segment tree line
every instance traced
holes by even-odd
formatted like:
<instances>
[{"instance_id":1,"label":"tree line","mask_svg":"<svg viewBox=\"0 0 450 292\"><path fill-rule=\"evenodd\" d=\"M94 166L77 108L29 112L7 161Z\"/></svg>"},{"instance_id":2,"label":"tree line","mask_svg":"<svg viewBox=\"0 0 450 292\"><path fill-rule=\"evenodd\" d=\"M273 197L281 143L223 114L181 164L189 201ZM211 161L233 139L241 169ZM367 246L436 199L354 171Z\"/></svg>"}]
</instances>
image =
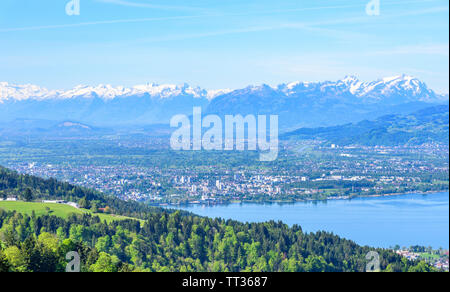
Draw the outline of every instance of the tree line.
<instances>
[{"instance_id":1,"label":"tree line","mask_svg":"<svg viewBox=\"0 0 450 292\"><path fill-rule=\"evenodd\" d=\"M245 223L229 220L206 218L192 215L178 211L172 212L146 206L138 203L119 201L99 193L52 180L45 180L15 173L5 169L0 169L0 191L8 193L19 193L29 188L34 197L66 199L85 198L88 204L93 200L106 204L118 214L130 216L134 214L145 222L132 219L108 223L95 216L71 214L65 219L49 215L36 216L34 213L29 216L13 211L0 210L0 271L29 272L63 272L67 264L65 257L68 252L77 251L81 258L81 270L88 272L127 272L131 271L154 272L221 272L258 271L315 272L364 272L367 262L365 256L371 251L376 251L380 256L380 268L384 271L406 272L411 271L435 271L424 262L409 261L390 250L362 247L351 241L326 232L306 233L298 226L289 227L281 222Z\"/></svg>"}]
</instances>

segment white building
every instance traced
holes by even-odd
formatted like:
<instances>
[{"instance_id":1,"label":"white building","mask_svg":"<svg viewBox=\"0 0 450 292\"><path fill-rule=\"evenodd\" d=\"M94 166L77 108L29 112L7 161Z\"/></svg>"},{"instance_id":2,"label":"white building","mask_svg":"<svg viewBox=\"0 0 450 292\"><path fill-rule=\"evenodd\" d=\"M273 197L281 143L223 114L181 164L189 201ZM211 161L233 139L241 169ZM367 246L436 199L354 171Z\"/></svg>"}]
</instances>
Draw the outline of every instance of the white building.
<instances>
[{"instance_id":1,"label":"white building","mask_svg":"<svg viewBox=\"0 0 450 292\"><path fill-rule=\"evenodd\" d=\"M43 200L42 203L47 203L58 204L62 204L65 202L62 200Z\"/></svg>"},{"instance_id":2,"label":"white building","mask_svg":"<svg viewBox=\"0 0 450 292\"><path fill-rule=\"evenodd\" d=\"M216 187L219 191L220 190L222 189L222 185L219 179L218 181L217 179L216 183Z\"/></svg>"}]
</instances>

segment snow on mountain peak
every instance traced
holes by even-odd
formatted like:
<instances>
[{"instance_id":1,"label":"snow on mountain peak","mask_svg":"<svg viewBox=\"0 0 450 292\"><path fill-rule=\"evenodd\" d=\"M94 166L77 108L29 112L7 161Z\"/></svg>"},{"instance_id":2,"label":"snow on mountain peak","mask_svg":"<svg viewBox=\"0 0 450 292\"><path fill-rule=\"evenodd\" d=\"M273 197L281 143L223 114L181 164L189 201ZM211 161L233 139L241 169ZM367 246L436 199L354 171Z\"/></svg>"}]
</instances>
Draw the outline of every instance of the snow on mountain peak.
<instances>
[{"instance_id":1,"label":"snow on mountain peak","mask_svg":"<svg viewBox=\"0 0 450 292\"><path fill-rule=\"evenodd\" d=\"M337 84L340 84L341 83L348 88L349 92L354 95L358 93L361 89L361 88L364 84L364 83L354 76L346 76L345 78L340 81L337 82Z\"/></svg>"},{"instance_id":2,"label":"snow on mountain peak","mask_svg":"<svg viewBox=\"0 0 450 292\"><path fill-rule=\"evenodd\" d=\"M221 89L219 90L209 90L208 93L207 97L210 101L211 100L218 96L227 94L233 91L234 90L228 89Z\"/></svg>"},{"instance_id":3,"label":"snow on mountain peak","mask_svg":"<svg viewBox=\"0 0 450 292\"><path fill-rule=\"evenodd\" d=\"M198 87L192 87L187 84L180 85L166 84L161 85L153 83L149 83L142 85L138 85L128 88L121 86L114 87L108 84L100 84L96 86L79 85L69 90L49 90L45 88L30 84L22 85L11 84L7 82L0 82L0 102L7 100L15 100L17 101L29 99L39 100L46 99L67 99L80 97L85 98L91 98L98 97L106 100L118 97L139 96L148 95L157 98L168 98L176 96L185 95L191 96L195 98L206 98L211 99L219 95L232 91L227 89L215 90L205 90Z\"/></svg>"},{"instance_id":4,"label":"snow on mountain peak","mask_svg":"<svg viewBox=\"0 0 450 292\"><path fill-rule=\"evenodd\" d=\"M386 77L381 80L386 83L399 82L406 81L417 80L416 78L408 75L402 74L404 75L399 75L390 77Z\"/></svg>"},{"instance_id":5,"label":"snow on mountain peak","mask_svg":"<svg viewBox=\"0 0 450 292\"><path fill-rule=\"evenodd\" d=\"M21 100L32 99L36 100L49 99L92 98L100 98L108 100L120 97L141 96L147 95L153 98L171 98L179 96L190 96L194 98L204 98L210 100L222 95L232 92L233 91L228 89L214 90L206 90L199 87L192 87L187 84L178 85L170 84L161 84L149 83L141 85L137 85L129 88L121 86L114 87L108 84L100 84L96 86L79 85L69 90L49 90L45 88L30 84L22 85L11 84L7 82L0 82L0 104L6 100ZM382 99L387 96L403 96L412 100L417 99L425 101L431 100L437 96L433 91L427 88L426 84L411 76L403 75L388 77L370 82L366 82L360 81L356 76L346 76L344 79L333 82L329 81L323 82L294 82L280 85L277 87L272 87L264 84L259 86L250 86L239 91L258 92L269 91L279 91L283 93L287 96L294 96L305 91L312 92L317 89L318 93L331 89L331 92L346 92L358 98L368 98L374 100Z\"/></svg>"},{"instance_id":6,"label":"snow on mountain peak","mask_svg":"<svg viewBox=\"0 0 450 292\"><path fill-rule=\"evenodd\" d=\"M353 76L346 76L343 80L342 78L342 82L347 84L351 84L354 83L359 82L359 79L357 77Z\"/></svg>"},{"instance_id":7,"label":"snow on mountain peak","mask_svg":"<svg viewBox=\"0 0 450 292\"><path fill-rule=\"evenodd\" d=\"M24 100L29 98L32 96L36 98L36 99L40 99L45 98L50 95L56 94L56 91L49 91L48 89L40 87L36 85L27 84L25 85L21 85L11 84L7 82L0 82L0 103L4 99L9 99L11 98L17 100Z\"/></svg>"},{"instance_id":8,"label":"snow on mountain peak","mask_svg":"<svg viewBox=\"0 0 450 292\"><path fill-rule=\"evenodd\" d=\"M385 94L396 91L403 91L408 94L413 96L422 94L429 95L434 94L429 90L425 84L416 78L411 76L405 75L400 75L398 76L384 78L377 82L375 85L381 88L381 93Z\"/></svg>"},{"instance_id":9,"label":"snow on mountain peak","mask_svg":"<svg viewBox=\"0 0 450 292\"><path fill-rule=\"evenodd\" d=\"M341 81L348 86L351 93L358 97L363 97L380 98L384 96L393 94L395 93L412 97L423 95L429 97L435 94L422 82L414 77L406 75L397 75L399 76L387 77L371 82L363 82L354 77L347 77Z\"/></svg>"},{"instance_id":10,"label":"snow on mountain peak","mask_svg":"<svg viewBox=\"0 0 450 292\"><path fill-rule=\"evenodd\" d=\"M302 83L298 81L290 83L289 83L285 86L290 90L291 90L295 88L296 87Z\"/></svg>"}]
</instances>

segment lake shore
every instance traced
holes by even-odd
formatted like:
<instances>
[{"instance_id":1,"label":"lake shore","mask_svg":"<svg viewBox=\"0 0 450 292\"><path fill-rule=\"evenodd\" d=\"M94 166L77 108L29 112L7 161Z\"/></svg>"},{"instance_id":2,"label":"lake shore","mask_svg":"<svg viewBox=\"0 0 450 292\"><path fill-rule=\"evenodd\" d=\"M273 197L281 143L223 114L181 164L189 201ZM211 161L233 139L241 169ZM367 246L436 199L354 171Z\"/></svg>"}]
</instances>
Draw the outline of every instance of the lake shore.
<instances>
[{"instance_id":1,"label":"lake shore","mask_svg":"<svg viewBox=\"0 0 450 292\"><path fill-rule=\"evenodd\" d=\"M322 231L331 232L345 238L350 238L359 244L384 248L389 248L396 245L405 246L426 246L449 248L449 191L440 192L419 192L403 194L392 194L380 196L369 196L343 200L337 200L300 202L292 204L283 204L239 203L224 205L201 205L175 206L171 208L185 211L205 217L253 223L273 221L280 221L289 226L297 225L301 226L304 232L315 232Z\"/></svg>"},{"instance_id":2,"label":"lake shore","mask_svg":"<svg viewBox=\"0 0 450 292\"><path fill-rule=\"evenodd\" d=\"M288 200L261 201L248 200L248 201L241 200L237 200L226 202L203 202L199 201L195 203L161 204L151 204L152 206L165 207L175 207L186 206L184 207L193 206L224 206L234 204L255 204L268 205L272 204L285 205L289 205L299 203L320 203L330 201L351 200L359 198L379 198L386 197L403 196L413 194L425 195L444 192L449 192L449 189L444 190L437 190L424 192L420 191L414 191L402 193L393 193L370 195L347 196L331 197L321 199L305 199L288 201Z\"/></svg>"}]
</instances>

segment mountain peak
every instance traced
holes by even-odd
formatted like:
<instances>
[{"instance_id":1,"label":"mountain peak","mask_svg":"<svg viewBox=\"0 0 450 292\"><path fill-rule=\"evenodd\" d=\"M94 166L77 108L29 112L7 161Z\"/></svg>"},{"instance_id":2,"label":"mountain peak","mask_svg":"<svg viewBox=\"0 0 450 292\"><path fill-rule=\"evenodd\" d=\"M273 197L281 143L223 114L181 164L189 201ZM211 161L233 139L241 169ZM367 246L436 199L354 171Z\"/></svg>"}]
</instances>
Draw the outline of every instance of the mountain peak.
<instances>
[{"instance_id":1,"label":"mountain peak","mask_svg":"<svg viewBox=\"0 0 450 292\"><path fill-rule=\"evenodd\" d=\"M37 100L50 99L95 98L100 98L106 100L114 99L118 97L147 96L158 99L173 98L179 96L190 96L194 98L198 98L210 100L222 95L232 92L233 91L228 89L212 90L206 90L199 87L193 87L186 83L180 85L148 83L131 87L117 86L113 86L109 84L100 84L96 86L79 85L69 90L51 90L35 85L28 84L24 85L18 85L5 82L0 82L0 103L6 100L19 101L29 99ZM301 82L299 81L280 85L275 87L265 84L254 86L250 86L246 88L234 91L235 92L245 92L263 94L269 94L273 91L279 91L288 96L295 96L305 91L313 92L315 90L322 92L332 88L332 92L345 92L359 98L369 98L373 100L382 98L386 96L397 95L412 99L418 99L430 101L437 95L422 82L416 78L405 74L391 77L387 77L370 82L366 82L360 81L356 76L347 76L343 79L334 82L330 81L322 82Z\"/></svg>"},{"instance_id":2,"label":"mountain peak","mask_svg":"<svg viewBox=\"0 0 450 292\"><path fill-rule=\"evenodd\" d=\"M405 81L418 80L418 79L412 76L407 75L403 74L401 75L397 75L395 76L382 78L383 82L388 83L394 81Z\"/></svg>"},{"instance_id":3,"label":"mountain peak","mask_svg":"<svg viewBox=\"0 0 450 292\"><path fill-rule=\"evenodd\" d=\"M229 90L214 90L210 91L197 87L192 87L186 83L180 85L148 83L143 85L137 85L129 88L122 86L113 86L109 84L100 84L96 86L82 85L78 85L71 89L67 90L49 90L32 84L20 85L13 84L6 82L0 82L0 102L7 100L17 100L15 101L30 99L38 100L45 99L69 99L81 97L82 98L93 98L98 97L106 100L113 99L117 97L142 96L147 94L152 97L161 98L175 97L181 95L186 95L198 98L212 98L220 94Z\"/></svg>"},{"instance_id":4,"label":"mountain peak","mask_svg":"<svg viewBox=\"0 0 450 292\"><path fill-rule=\"evenodd\" d=\"M353 76L347 76L343 79L341 80L345 83L352 83L357 82L360 80L357 77L352 75Z\"/></svg>"},{"instance_id":5,"label":"mountain peak","mask_svg":"<svg viewBox=\"0 0 450 292\"><path fill-rule=\"evenodd\" d=\"M353 76L348 76L341 80L320 82L297 82L282 84L276 87L265 84L234 90L207 90L185 84L178 85L170 84L161 85L150 83L128 87L100 84L96 86L81 85L69 90L50 90L34 85L17 85L4 82L0 82L0 122L9 122L18 118L28 118L54 121L71 120L96 126L115 125L140 125L160 123L168 123L172 116L180 114L192 114L192 107L201 107L210 114L280 114L280 126L289 127L311 125L331 125L337 118L341 122L351 122L373 116L378 112L395 112L430 104L445 103L444 97L436 94L418 79L404 75L367 82L361 81ZM81 128L75 125L62 128Z\"/></svg>"}]
</instances>

